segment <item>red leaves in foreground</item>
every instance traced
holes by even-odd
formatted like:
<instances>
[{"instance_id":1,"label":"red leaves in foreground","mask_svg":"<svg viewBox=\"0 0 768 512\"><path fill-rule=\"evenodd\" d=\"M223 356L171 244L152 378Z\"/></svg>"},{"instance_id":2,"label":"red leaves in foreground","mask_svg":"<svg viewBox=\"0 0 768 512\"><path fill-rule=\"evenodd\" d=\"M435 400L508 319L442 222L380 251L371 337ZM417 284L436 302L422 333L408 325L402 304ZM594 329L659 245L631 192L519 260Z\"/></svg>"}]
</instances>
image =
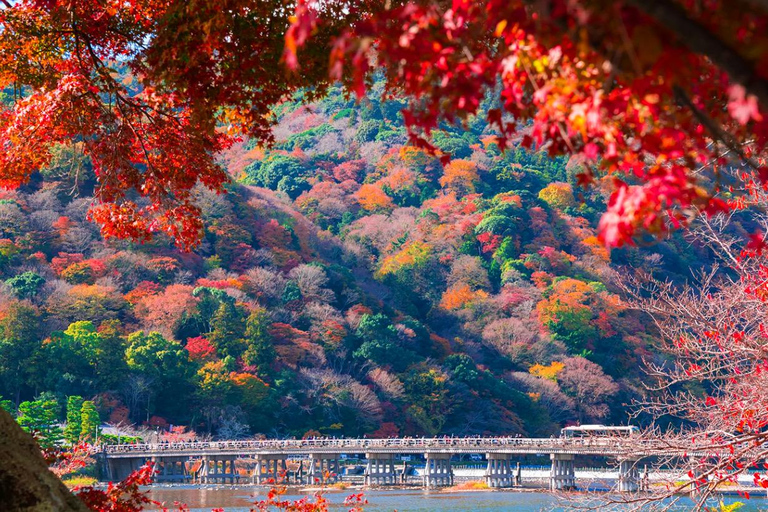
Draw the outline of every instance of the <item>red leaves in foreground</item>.
<instances>
[{"instance_id":1,"label":"red leaves in foreground","mask_svg":"<svg viewBox=\"0 0 768 512\"><path fill-rule=\"evenodd\" d=\"M346 81L349 90L361 95L372 72L380 72L386 79L385 95L405 93L411 100L403 115L413 144L445 157L431 142L431 132L443 122L465 121L482 112L489 95L500 106L487 112L487 122L497 130L498 146L503 149L522 137L522 146L546 147L551 155L573 155L586 169L579 177L580 184L601 186L610 195L608 210L600 224L600 239L610 247L630 243L639 232L662 233L686 224L700 212L710 215L736 206L717 197L719 185L709 180L708 173L748 159L751 170L727 191L747 195L764 185L766 175L748 156L762 152L768 142L768 85L760 71L768 48L768 10L714 1L704 10L684 2L614 2L557 0L541 3L518 0L490 0L486 2L415 0L403 3L363 2L361 21L350 26L335 43L331 56L333 77ZM295 30L308 31L307 2L298 3ZM328 21L318 10L317 29ZM722 54L711 53L713 47L729 49ZM289 53L297 40L285 45Z\"/></svg>"},{"instance_id":2,"label":"red leaves in foreground","mask_svg":"<svg viewBox=\"0 0 768 512\"><path fill-rule=\"evenodd\" d=\"M146 504L159 506L162 504L149 498L147 491L140 490L140 486L146 486L152 482L153 472L152 463L148 463L138 470L132 473L124 480L116 484L110 482L106 490L97 489L91 486L74 489L74 493L92 510L100 512L138 512L144 510Z\"/></svg>"}]
</instances>

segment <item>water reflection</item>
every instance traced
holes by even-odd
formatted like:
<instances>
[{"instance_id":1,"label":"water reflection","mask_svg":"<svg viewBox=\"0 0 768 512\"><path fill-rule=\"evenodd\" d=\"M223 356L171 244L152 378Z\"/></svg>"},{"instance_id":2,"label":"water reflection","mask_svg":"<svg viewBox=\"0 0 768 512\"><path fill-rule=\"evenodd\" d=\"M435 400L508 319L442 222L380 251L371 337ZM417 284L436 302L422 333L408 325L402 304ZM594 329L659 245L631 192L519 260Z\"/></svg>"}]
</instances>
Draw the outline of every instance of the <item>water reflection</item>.
<instances>
[{"instance_id":1,"label":"water reflection","mask_svg":"<svg viewBox=\"0 0 768 512\"><path fill-rule=\"evenodd\" d=\"M426 512L430 511L447 512L501 512L505 511L526 512L537 512L543 510L566 510L566 504L551 494L539 492L501 491L466 492L449 493L443 492L430 492L415 490L407 490L365 491L369 504L365 506L365 512ZM265 498L266 489L262 487L242 486L191 486L152 487L152 497L170 506L177 502L187 504L193 512L208 512L213 508L223 507L228 512L248 512L250 504L256 500ZM340 511L349 509L343 505L344 498L357 490L330 491L324 495L331 504L330 510ZM739 509L739 512L753 512L766 509L768 502L764 499L752 499L745 502L745 506ZM297 499L307 494L289 494L283 497L287 499ZM726 503L745 500L731 497L725 499Z\"/></svg>"}]
</instances>

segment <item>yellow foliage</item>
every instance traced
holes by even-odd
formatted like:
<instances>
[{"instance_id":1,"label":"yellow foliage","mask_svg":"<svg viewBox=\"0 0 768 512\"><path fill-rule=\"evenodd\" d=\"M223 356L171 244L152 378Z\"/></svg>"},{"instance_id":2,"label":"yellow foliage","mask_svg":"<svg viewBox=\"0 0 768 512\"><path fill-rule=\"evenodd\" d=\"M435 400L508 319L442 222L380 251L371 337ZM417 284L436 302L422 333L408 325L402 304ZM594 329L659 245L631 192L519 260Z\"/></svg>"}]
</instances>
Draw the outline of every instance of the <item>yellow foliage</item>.
<instances>
[{"instance_id":1,"label":"yellow foliage","mask_svg":"<svg viewBox=\"0 0 768 512\"><path fill-rule=\"evenodd\" d=\"M552 183L540 191L538 197L554 208L562 209L563 208L576 206L576 202L571 185L566 183L555 182L557 183Z\"/></svg>"},{"instance_id":2,"label":"yellow foliage","mask_svg":"<svg viewBox=\"0 0 768 512\"><path fill-rule=\"evenodd\" d=\"M550 365L546 366L540 364L536 364L532 365L529 369L529 373L537 377L545 378L556 382L558 373L563 369L565 365L561 362L553 361Z\"/></svg>"},{"instance_id":3,"label":"yellow foliage","mask_svg":"<svg viewBox=\"0 0 768 512\"><path fill-rule=\"evenodd\" d=\"M402 268L410 268L418 266L425 262L429 255L430 250L429 246L421 242L411 242L403 246L401 250L394 254L385 258L382 262L378 273L381 277L389 274L394 273Z\"/></svg>"}]
</instances>

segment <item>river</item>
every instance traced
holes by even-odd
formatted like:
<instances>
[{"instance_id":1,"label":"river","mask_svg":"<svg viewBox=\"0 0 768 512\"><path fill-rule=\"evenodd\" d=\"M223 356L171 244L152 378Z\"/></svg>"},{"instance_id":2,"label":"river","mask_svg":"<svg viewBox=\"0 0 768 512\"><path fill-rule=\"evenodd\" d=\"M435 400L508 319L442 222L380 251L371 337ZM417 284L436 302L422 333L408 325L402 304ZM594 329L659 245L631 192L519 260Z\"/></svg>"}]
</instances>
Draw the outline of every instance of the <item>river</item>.
<instances>
[{"instance_id":1,"label":"river","mask_svg":"<svg viewBox=\"0 0 768 512\"><path fill-rule=\"evenodd\" d=\"M430 511L449 512L500 512L504 511L531 512L558 510L566 510L566 504L548 492L492 491L452 492L428 492L421 490L394 490L369 490L364 493L368 503L363 509L367 512L426 512ZM213 508L223 507L228 512L248 512L253 492L263 492L263 488L244 486L207 486L177 485L179 486L152 487L152 497L170 507L176 502L185 503L195 512L208 512ZM755 512L768 509L768 500L761 498L746 500L742 498L725 497L725 504L740 500L745 505L738 512ZM339 512L349 509L343 505L344 498L355 491L330 491L325 496L331 503L330 509ZM688 502L682 502L674 510L686 510ZM297 499L304 495L287 494L285 498Z\"/></svg>"}]
</instances>

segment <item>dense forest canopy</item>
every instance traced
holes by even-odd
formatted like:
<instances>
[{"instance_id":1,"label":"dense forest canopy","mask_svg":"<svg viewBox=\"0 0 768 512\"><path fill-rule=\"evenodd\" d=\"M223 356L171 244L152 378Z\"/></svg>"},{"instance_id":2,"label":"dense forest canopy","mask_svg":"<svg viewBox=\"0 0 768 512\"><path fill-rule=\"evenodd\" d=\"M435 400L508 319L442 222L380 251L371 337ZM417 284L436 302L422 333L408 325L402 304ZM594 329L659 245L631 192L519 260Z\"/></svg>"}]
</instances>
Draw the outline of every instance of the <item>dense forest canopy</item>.
<instances>
[{"instance_id":1,"label":"dense forest canopy","mask_svg":"<svg viewBox=\"0 0 768 512\"><path fill-rule=\"evenodd\" d=\"M456 156L446 167L428 152L408 145L401 100L380 101L380 81L361 103L332 88L326 98L307 105L302 97L276 108L275 146L266 150L254 140L235 144L219 158L232 179L224 195L193 187L190 200L201 210L205 236L192 254L173 249L170 238L159 236L144 244L103 238L86 216L96 184L94 167L69 144L57 148L57 159L27 185L4 193L0 206L3 286L0 315L0 392L11 408L37 398L58 420L83 406L66 407L73 396L95 403L102 420L115 424L183 425L224 437L254 434L300 436L311 431L329 435L550 434L571 421L626 423L626 403L641 394L641 359L654 356L652 328L621 300L615 281L618 268L629 265L681 283L688 277L688 264L710 258L709 253L677 236L649 247L608 250L598 241L596 227L610 191L596 188L586 194L577 187L580 164L517 146L501 153L481 114L466 128L446 125L433 135L435 143Z\"/></svg>"}]
</instances>

